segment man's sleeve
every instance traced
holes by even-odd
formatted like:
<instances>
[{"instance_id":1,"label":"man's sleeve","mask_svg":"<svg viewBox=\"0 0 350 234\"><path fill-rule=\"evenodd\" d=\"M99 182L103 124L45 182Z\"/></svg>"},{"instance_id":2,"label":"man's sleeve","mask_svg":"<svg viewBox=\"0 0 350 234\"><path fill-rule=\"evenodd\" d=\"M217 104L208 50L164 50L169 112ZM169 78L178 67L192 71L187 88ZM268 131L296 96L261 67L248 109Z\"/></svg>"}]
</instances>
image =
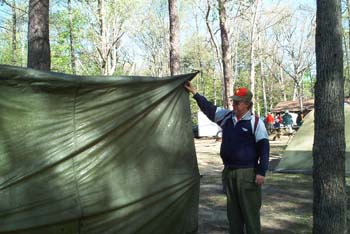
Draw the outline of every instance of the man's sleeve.
<instances>
[{"instance_id":1,"label":"man's sleeve","mask_svg":"<svg viewBox=\"0 0 350 234\"><path fill-rule=\"evenodd\" d=\"M257 152L259 159L258 170L257 174L264 176L265 176L269 163L270 146L269 144L268 135L264 124L260 119L257 128L255 132L256 144Z\"/></svg>"}]
</instances>

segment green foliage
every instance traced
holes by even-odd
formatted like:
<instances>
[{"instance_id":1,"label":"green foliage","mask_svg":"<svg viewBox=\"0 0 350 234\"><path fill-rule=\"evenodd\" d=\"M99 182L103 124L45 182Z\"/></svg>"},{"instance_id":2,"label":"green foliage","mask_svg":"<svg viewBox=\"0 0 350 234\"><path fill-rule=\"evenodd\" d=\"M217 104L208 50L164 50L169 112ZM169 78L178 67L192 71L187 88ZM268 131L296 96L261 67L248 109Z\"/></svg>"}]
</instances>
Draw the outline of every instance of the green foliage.
<instances>
[{"instance_id":1,"label":"green foliage","mask_svg":"<svg viewBox=\"0 0 350 234\"><path fill-rule=\"evenodd\" d=\"M22 43L21 45L22 34L18 32L16 34L17 43L16 44L16 51L13 51L12 44L12 32L13 31L9 30L12 26L10 20L6 20L3 23L4 28L0 31L0 63L2 64L6 64L19 66L23 66L24 65L26 61L26 57L27 53L23 53ZM25 47L26 49L26 45L25 43Z\"/></svg>"},{"instance_id":2,"label":"green foliage","mask_svg":"<svg viewBox=\"0 0 350 234\"><path fill-rule=\"evenodd\" d=\"M68 10L67 8L60 9L62 10L51 13L50 24L51 25L50 32L51 59L51 70L59 72L69 73L73 73L71 66L70 38ZM76 53L75 55L80 61L79 51L84 50L84 45L81 39L85 32L80 29L85 27L86 22L78 9L73 9L73 33L74 49ZM78 73L82 73L81 71Z\"/></svg>"},{"instance_id":3,"label":"green foliage","mask_svg":"<svg viewBox=\"0 0 350 234\"><path fill-rule=\"evenodd\" d=\"M163 76L168 74L169 51L168 12L168 0L134 0L131 5L129 0L105 0L105 15L107 24L121 23L121 31L125 33L120 43L120 50L130 51L131 56L124 60L124 54L119 55L115 75L125 75L124 63L136 65L137 69L131 72L137 75L156 75ZM193 81L200 93L204 94L208 99L221 105L222 101L221 78L222 80L221 57L218 58L206 26L205 17L208 2L197 0L185 0L178 3L181 29L180 49L181 53L181 73L187 73L197 70L201 71ZM77 68L80 75L96 75L101 73L97 49L100 45L101 41L98 35L99 29L99 22L97 16L97 1L72 1L74 51L78 61ZM238 56L238 75L235 79L235 87L244 86L250 87L250 14L250 7L253 1L228 1L226 10L228 15L227 22L231 31L232 57L234 55L233 43L237 43L232 39L233 32L239 29ZM69 17L67 1L52 0L50 4L50 23L51 63L53 71L72 73L70 47ZM12 64L11 32L1 29L0 62L4 64ZM217 8L218 1L210 0L211 9L208 22L211 26L218 49L220 50L220 40L219 21ZM26 33L23 27L18 26L19 36L16 56L18 65L25 66L26 56ZM277 81L272 75L267 73L266 84L270 90L267 95L272 95L274 104L282 100L281 90ZM271 35L275 33L280 35L287 26L295 22L290 20L294 15L288 12L278 23L274 23L268 30ZM314 80L304 80L305 95L312 98ZM262 101L261 83L259 79L259 65L256 65L256 91L260 101ZM11 25L10 13L8 17L1 16L0 26L7 28ZM286 84L288 99L292 94L294 85L286 75ZM26 13L21 12L21 25L26 25ZM348 30L344 30L344 39L348 40ZM24 0L15 2L24 5ZM279 56L281 52L270 55ZM265 23L261 17L259 22ZM231 70L234 75L235 66ZM274 9L268 9L267 14ZM346 12L343 20L347 19ZM237 15L237 8L241 9ZM264 25L259 29L264 30ZM284 48L279 48L280 52Z\"/></svg>"},{"instance_id":4,"label":"green foliage","mask_svg":"<svg viewBox=\"0 0 350 234\"><path fill-rule=\"evenodd\" d=\"M304 89L304 98L306 99L310 99L314 98L314 88L316 80L316 75L314 74L309 70L304 75L303 81Z\"/></svg>"},{"instance_id":5,"label":"green foliage","mask_svg":"<svg viewBox=\"0 0 350 234\"><path fill-rule=\"evenodd\" d=\"M4 34L0 34L0 39L2 42L0 45L0 52L1 50L0 57L0 63L3 64L8 64L12 65L12 48L10 44L10 39L7 37L10 37L10 35L3 33Z\"/></svg>"}]
</instances>

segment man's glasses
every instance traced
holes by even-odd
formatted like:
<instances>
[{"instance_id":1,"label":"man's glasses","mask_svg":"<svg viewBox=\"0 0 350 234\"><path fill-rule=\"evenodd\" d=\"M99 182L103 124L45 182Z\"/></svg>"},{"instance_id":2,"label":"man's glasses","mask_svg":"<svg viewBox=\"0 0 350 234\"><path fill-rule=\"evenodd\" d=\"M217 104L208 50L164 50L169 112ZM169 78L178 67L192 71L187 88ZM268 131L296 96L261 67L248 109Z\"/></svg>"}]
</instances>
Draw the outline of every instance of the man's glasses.
<instances>
[{"instance_id":1,"label":"man's glasses","mask_svg":"<svg viewBox=\"0 0 350 234\"><path fill-rule=\"evenodd\" d=\"M239 105L240 103L240 101L233 101L233 103L232 101L233 105Z\"/></svg>"}]
</instances>

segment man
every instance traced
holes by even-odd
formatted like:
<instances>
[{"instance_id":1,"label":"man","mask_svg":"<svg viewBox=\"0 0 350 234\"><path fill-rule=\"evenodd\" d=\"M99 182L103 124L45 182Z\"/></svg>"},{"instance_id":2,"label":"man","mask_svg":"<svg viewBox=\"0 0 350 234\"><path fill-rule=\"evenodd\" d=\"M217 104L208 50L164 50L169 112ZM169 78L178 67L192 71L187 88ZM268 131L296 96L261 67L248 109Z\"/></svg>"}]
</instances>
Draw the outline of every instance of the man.
<instances>
[{"instance_id":1,"label":"man","mask_svg":"<svg viewBox=\"0 0 350 234\"><path fill-rule=\"evenodd\" d=\"M297 126L300 127L302 126L303 120L303 113L300 111L299 110L298 115L296 121Z\"/></svg>"},{"instance_id":2,"label":"man","mask_svg":"<svg viewBox=\"0 0 350 234\"><path fill-rule=\"evenodd\" d=\"M207 116L211 120L215 122L222 127L223 133L220 154L225 168L223 172L223 179L226 188L227 204L227 213L230 229L230 234L243 234L245 228L247 234L256 234L260 233L260 222L261 192L261 185L264 183L266 170L268 169L269 155L269 146L268 135L263 121L251 114L252 100L252 93L246 88L239 88L231 98L233 102L233 111L217 107L211 103L203 96L199 94L189 81L184 87L193 94L193 96L200 108Z\"/></svg>"},{"instance_id":3,"label":"man","mask_svg":"<svg viewBox=\"0 0 350 234\"><path fill-rule=\"evenodd\" d=\"M281 114L277 114L277 116L275 118L275 122L273 126L273 127L275 130L276 134L273 138L272 140L275 141L277 138L279 141L281 134L281 132L280 125L282 121L282 119L280 115Z\"/></svg>"},{"instance_id":4,"label":"man","mask_svg":"<svg viewBox=\"0 0 350 234\"><path fill-rule=\"evenodd\" d=\"M268 133L271 134L273 129L273 125L275 121L273 116L270 111L269 113L268 111L267 117L266 115L265 121L267 125Z\"/></svg>"},{"instance_id":5,"label":"man","mask_svg":"<svg viewBox=\"0 0 350 234\"><path fill-rule=\"evenodd\" d=\"M282 124L286 127L288 134L292 134L293 132L292 126L293 122L292 116L290 115L288 110L286 110L284 115L282 117Z\"/></svg>"}]
</instances>

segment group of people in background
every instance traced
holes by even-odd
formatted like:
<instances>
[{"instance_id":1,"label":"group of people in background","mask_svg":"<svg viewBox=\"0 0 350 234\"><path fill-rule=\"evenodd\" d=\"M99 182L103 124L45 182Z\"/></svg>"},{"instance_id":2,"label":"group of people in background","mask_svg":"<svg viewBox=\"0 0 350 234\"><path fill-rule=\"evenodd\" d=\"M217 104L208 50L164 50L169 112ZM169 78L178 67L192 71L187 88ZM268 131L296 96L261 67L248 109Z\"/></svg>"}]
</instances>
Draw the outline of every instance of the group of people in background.
<instances>
[{"instance_id":1,"label":"group of people in background","mask_svg":"<svg viewBox=\"0 0 350 234\"><path fill-rule=\"evenodd\" d=\"M273 133L275 131L279 139L280 135L281 124L284 126L288 134L292 134L293 132L293 125L294 123L292 115L290 114L288 110L286 110L282 115L278 112L275 117L271 112L268 113L264 120L267 129L269 134ZM296 119L296 123L297 127L301 126L303 122L303 116L302 112L298 112L298 115Z\"/></svg>"}]
</instances>

